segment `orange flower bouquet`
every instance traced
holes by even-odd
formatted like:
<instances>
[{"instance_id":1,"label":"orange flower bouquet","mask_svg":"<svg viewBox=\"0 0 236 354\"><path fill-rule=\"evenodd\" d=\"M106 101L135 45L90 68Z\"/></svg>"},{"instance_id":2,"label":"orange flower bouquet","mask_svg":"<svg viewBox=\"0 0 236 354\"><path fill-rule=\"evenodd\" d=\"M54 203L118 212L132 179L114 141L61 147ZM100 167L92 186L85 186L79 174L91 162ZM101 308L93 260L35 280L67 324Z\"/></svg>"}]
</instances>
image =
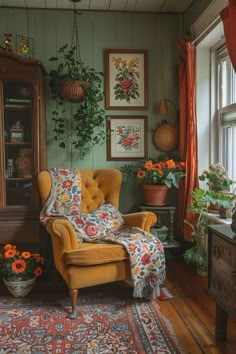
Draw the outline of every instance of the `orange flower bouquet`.
<instances>
[{"instance_id":1,"label":"orange flower bouquet","mask_svg":"<svg viewBox=\"0 0 236 354\"><path fill-rule=\"evenodd\" d=\"M173 186L177 188L179 184L179 180L185 176L185 166L184 162L180 161L176 161L173 159L167 159L165 160L161 160L157 162L150 160L146 161L143 168L139 168L137 172L137 177L143 184L156 185L165 185L170 188Z\"/></svg>"},{"instance_id":2,"label":"orange flower bouquet","mask_svg":"<svg viewBox=\"0 0 236 354\"><path fill-rule=\"evenodd\" d=\"M16 246L10 244L6 244L2 254L0 254L0 270L5 280L12 281L23 280L27 280L31 278L38 277L42 274L43 270L44 258L37 253L32 253L28 251L21 251L17 250Z\"/></svg>"}]
</instances>

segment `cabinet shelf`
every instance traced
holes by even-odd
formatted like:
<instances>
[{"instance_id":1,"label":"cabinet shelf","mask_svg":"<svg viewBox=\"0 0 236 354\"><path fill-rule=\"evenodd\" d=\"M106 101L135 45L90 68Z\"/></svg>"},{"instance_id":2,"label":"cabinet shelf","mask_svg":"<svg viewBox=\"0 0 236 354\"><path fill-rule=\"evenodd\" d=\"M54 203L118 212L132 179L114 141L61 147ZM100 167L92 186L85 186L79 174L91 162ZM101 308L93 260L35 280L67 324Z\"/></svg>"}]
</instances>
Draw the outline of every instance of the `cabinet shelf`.
<instances>
[{"instance_id":1,"label":"cabinet shelf","mask_svg":"<svg viewBox=\"0 0 236 354\"><path fill-rule=\"evenodd\" d=\"M5 145L12 146L18 146L16 147L23 146L29 146L32 144L29 142L5 142Z\"/></svg>"},{"instance_id":2,"label":"cabinet shelf","mask_svg":"<svg viewBox=\"0 0 236 354\"><path fill-rule=\"evenodd\" d=\"M40 243L40 235L41 229L39 217L41 205L35 177L41 170L46 169L45 115L44 82L44 70L39 61L27 59L13 53L4 51L0 49L0 131L4 133L0 135L0 246L13 240L17 244L33 244Z\"/></svg>"},{"instance_id":3,"label":"cabinet shelf","mask_svg":"<svg viewBox=\"0 0 236 354\"><path fill-rule=\"evenodd\" d=\"M12 182L17 181L17 182L20 181L24 181L22 182L27 181L28 181L32 180L32 176L28 176L26 177L7 177L6 180L9 181L14 181Z\"/></svg>"},{"instance_id":4,"label":"cabinet shelf","mask_svg":"<svg viewBox=\"0 0 236 354\"><path fill-rule=\"evenodd\" d=\"M28 104L27 105L25 104L5 104L4 107L7 110L12 111L10 110L14 111L12 110L16 111L14 110L22 110L22 111L26 110L28 111L32 109L32 106Z\"/></svg>"}]
</instances>

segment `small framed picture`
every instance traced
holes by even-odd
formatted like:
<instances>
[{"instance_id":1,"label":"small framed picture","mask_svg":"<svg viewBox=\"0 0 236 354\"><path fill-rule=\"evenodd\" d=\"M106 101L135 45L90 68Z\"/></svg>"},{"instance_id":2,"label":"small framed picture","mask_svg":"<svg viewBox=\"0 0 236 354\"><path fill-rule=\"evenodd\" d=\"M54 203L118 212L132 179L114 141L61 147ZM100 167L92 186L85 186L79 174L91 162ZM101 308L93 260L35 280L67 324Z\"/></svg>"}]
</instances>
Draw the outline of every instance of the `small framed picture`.
<instances>
[{"instance_id":1,"label":"small framed picture","mask_svg":"<svg viewBox=\"0 0 236 354\"><path fill-rule=\"evenodd\" d=\"M105 105L107 110L115 109L118 110L144 110L148 109L148 91L147 93L148 86L147 77L148 79L147 70L147 50L133 50L111 49L105 49Z\"/></svg>"},{"instance_id":2,"label":"small framed picture","mask_svg":"<svg viewBox=\"0 0 236 354\"><path fill-rule=\"evenodd\" d=\"M107 160L132 160L143 159L147 157L147 140L148 122L146 116L109 116L107 119Z\"/></svg>"}]
</instances>

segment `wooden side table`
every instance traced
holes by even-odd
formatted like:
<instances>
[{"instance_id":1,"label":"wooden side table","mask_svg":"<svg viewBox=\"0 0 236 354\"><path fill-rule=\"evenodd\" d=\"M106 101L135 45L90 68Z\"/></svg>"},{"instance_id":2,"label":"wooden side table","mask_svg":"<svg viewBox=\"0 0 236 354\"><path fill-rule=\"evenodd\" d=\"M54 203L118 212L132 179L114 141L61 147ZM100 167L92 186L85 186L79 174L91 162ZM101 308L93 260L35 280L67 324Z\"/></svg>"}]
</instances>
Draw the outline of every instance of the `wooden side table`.
<instances>
[{"instance_id":1,"label":"wooden side table","mask_svg":"<svg viewBox=\"0 0 236 354\"><path fill-rule=\"evenodd\" d=\"M236 236L232 231L230 225L221 225L212 225L208 226L208 292L214 299L216 303L216 319L215 336L216 340L227 340L227 325L228 315L229 315L236 319L236 244Z\"/></svg>"},{"instance_id":2,"label":"wooden side table","mask_svg":"<svg viewBox=\"0 0 236 354\"><path fill-rule=\"evenodd\" d=\"M166 214L169 216L169 233L167 241L167 244L164 244L165 249L166 248L175 247L179 247L180 245L180 243L179 242L175 240L174 229L174 219L176 208L175 206L168 205L160 206L152 205L148 205L144 203L145 204L139 204L138 206L139 210L144 211L151 211L157 214L157 215Z\"/></svg>"}]
</instances>

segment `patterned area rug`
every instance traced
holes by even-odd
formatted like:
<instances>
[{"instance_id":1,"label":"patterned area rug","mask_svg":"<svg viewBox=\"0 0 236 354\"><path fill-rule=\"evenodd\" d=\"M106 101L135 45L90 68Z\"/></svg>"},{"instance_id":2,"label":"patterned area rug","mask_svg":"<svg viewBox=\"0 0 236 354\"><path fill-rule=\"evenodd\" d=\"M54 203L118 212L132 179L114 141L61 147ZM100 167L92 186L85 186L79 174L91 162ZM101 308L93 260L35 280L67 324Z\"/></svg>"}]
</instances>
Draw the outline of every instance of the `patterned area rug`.
<instances>
[{"instance_id":1,"label":"patterned area rug","mask_svg":"<svg viewBox=\"0 0 236 354\"><path fill-rule=\"evenodd\" d=\"M14 298L10 296L1 296L0 311L0 354L13 353L32 353L39 354L44 353L103 354L117 353L121 354L170 353L183 353L175 337L172 327L161 314L156 301L134 300L131 296L127 296L127 289L118 287L115 294L107 288L105 292L98 289L88 292L80 292L77 309L78 318L74 320L69 319L70 301L69 297L65 294L53 298L49 295L43 294L38 295L34 292L25 298Z\"/></svg>"}]
</instances>

